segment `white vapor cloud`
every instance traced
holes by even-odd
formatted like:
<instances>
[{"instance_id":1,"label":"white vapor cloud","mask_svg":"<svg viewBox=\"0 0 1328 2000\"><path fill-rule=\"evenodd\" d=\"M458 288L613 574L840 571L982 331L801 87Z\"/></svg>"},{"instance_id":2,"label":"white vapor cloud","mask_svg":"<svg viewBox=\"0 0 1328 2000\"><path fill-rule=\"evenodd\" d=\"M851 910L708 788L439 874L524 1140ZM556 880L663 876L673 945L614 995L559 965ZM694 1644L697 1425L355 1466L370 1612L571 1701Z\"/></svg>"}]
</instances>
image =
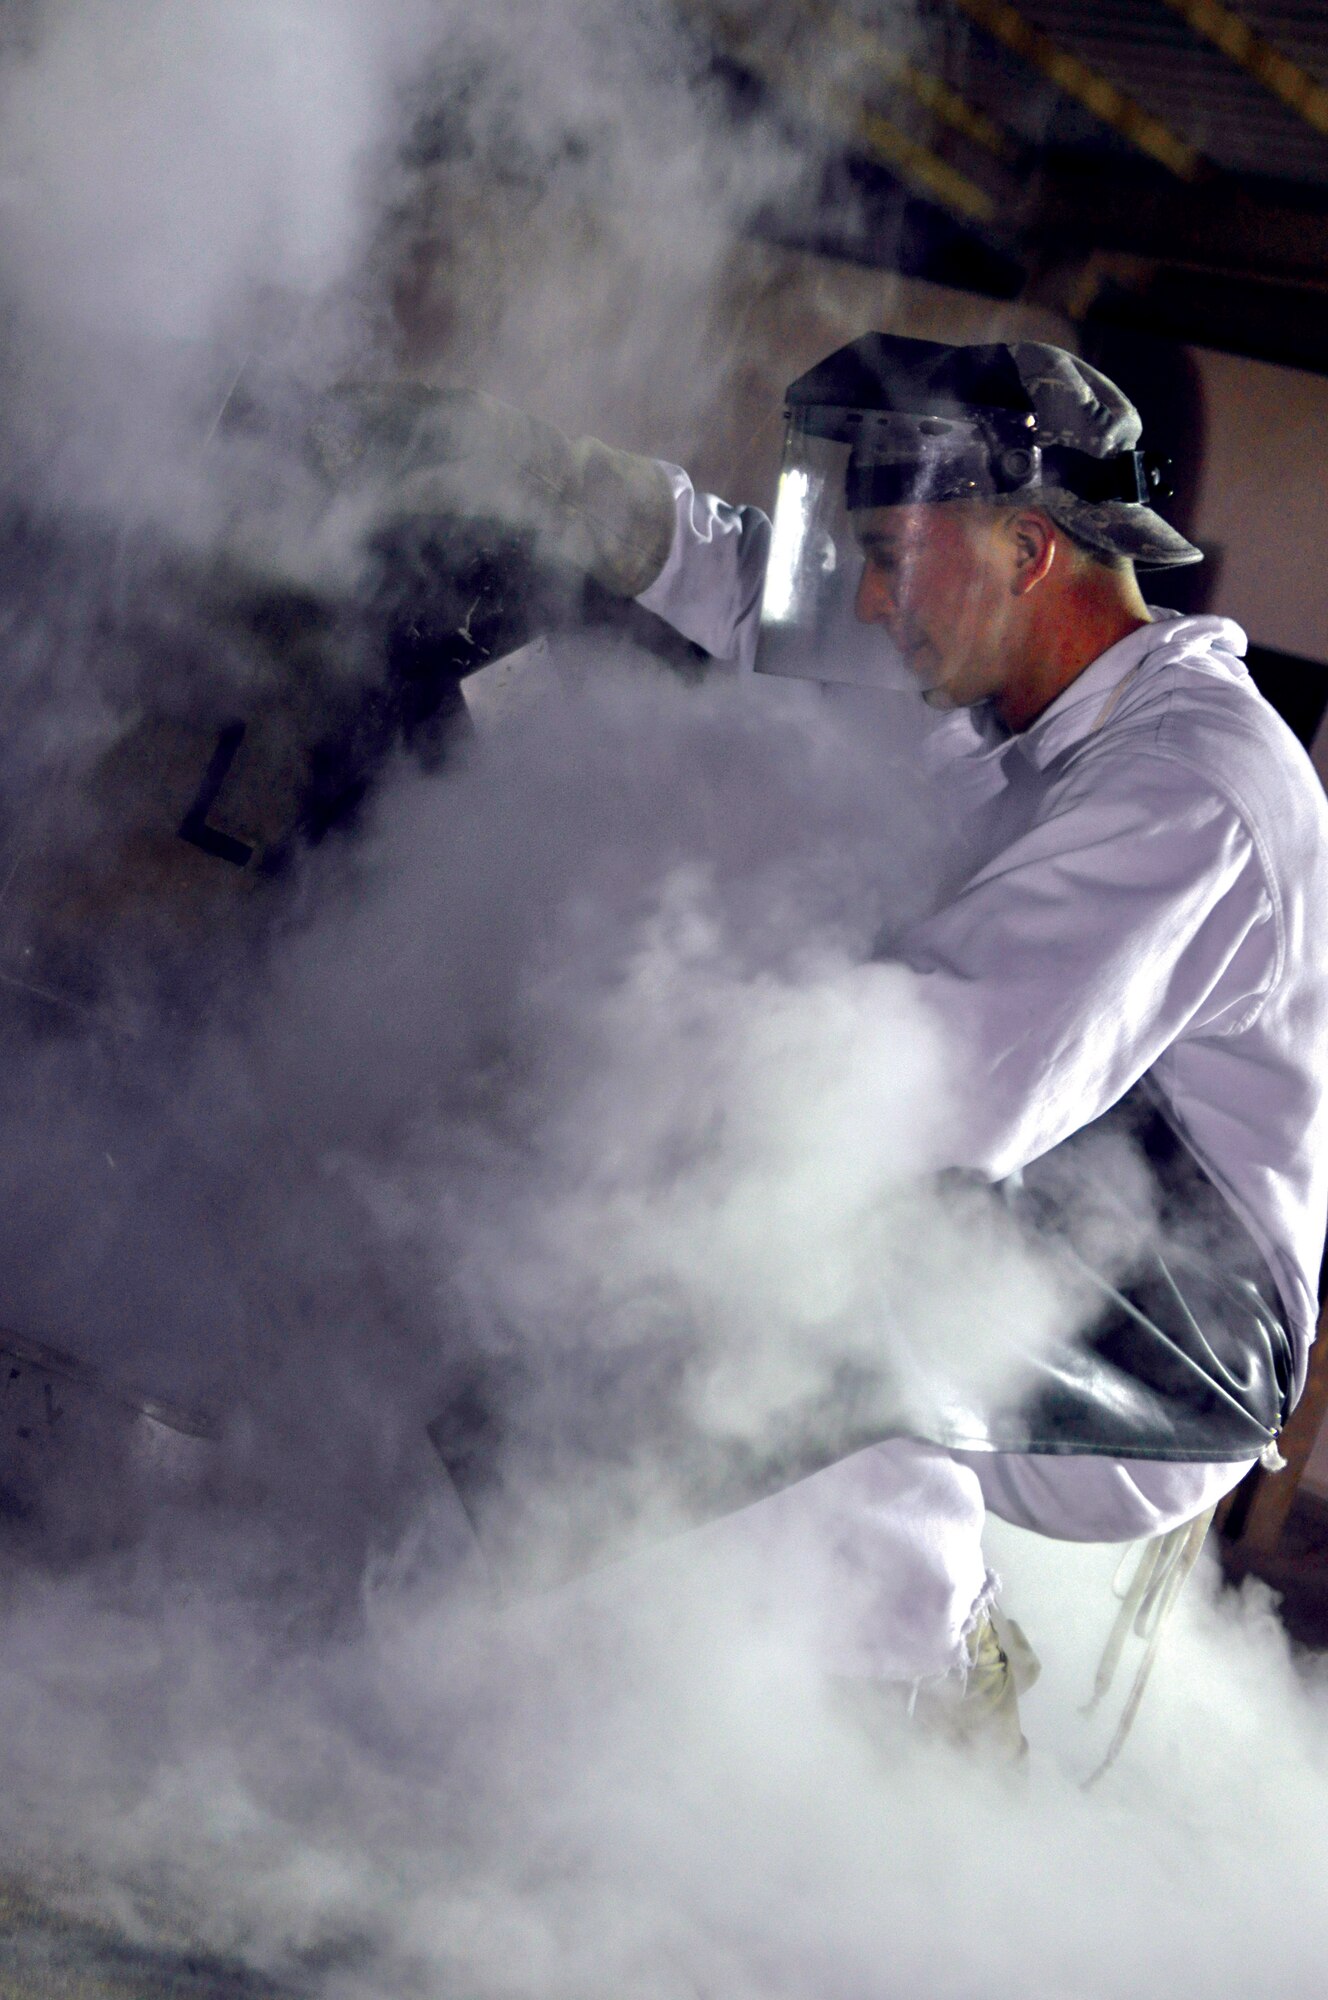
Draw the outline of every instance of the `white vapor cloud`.
<instances>
[{"instance_id":1,"label":"white vapor cloud","mask_svg":"<svg viewBox=\"0 0 1328 2000\"><path fill-rule=\"evenodd\" d=\"M584 633L539 652L440 775L392 759L354 837L329 839L246 916L195 915L182 984L117 939L116 879L50 900L67 933L107 951L115 1022L21 1012L23 965L3 957L6 1046L0 1117L0 1322L64 1343L112 1377L218 1416L221 1435L167 1493L120 1495L116 1463L64 1467L82 1538L47 1547L0 1467L0 1906L0 1991L41 1992L63 1977L150 1992L155 1950L219 1955L260 1983L330 2000L947 2000L982 1989L1047 2000L1318 1993L1325 1954L1325 1688L1320 1664L1291 1655L1262 1590L1223 1596L1205 1569L1182 1604L1128 1752L1099 1790L1079 1790L1109 1724L1077 1716L1110 1618L1113 1551L1064 1549L998 1530L988 1551L1047 1668L1025 1711L1034 1754L1023 1782L910 1732L898 1690L855 1705L817 1669L816 1629L835 1614L810 1576L781 1609L750 1543L687 1534L688 1471L644 1398L639 1448L616 1473L589 1453L554 1490L536 1558L634 1526L647 1550L544 1595L504 1596L425 1437L459 1356L557 1358L665 1386L692 1437L752 1454L838 1375L885 1360L895 1415L928 1408L946 1384L992 1394L1076 1309L1047 1267L954 1190L938 1195L950 1075L914 990L876 947L962 875L963 855L931 813L910 700L715 676L691 686L611 637ZM214 554L252 491L285 493L286 463L219 450L208 429L246 356L322 382L418 364L643 448L717 392L747 331L721 325L713 289L735 232L791 170L782 140L759 116L735 128L671 8L609 0L381 0L46 0L0 67L4 503L0 791L2 949L33 847L98 855L96 806L68 778L151 719L165 770L199 694L262 688L274 653L183 611L176 561ZM549 1414L595 1423L556 1383Z\"/></svg>"},{"instance_id":2,"label":"white vapor cloud","mask_svg":"<svg viewBox=\"0 0 1328 2000\"><path fill-rule=\"evenodd\" d=\"M1026 1564L1019 1611L1046 1634L1047 1673L1028 1709L1039 1747L1024 1782L907 1737L885 1704L873 1737L816 1686L787 1645L728 1614L730 1574L657 1575L652 1593L584 1615L559 1603L495 1621L459 1604L423 1611L381 1580L356 1643L309 1642L283 1656L247 1642L245 1623L176 1586L163 1589L148 1633L137 1592L125 1617L66 1581L12 1605L4 1641L8 1776L4 1810L41 1878L54 1855L92 1864L82 1903L149 1939L175 1935L247 1961L272 1979L340 1996L465 1992L546 2000L629 1991L649 2000L716 1988L742 1996L958 1994L995 1979L1041 2000L1111 2000L1168 1989L1233 2000L1258 1976L1291 1996L1317 1992L1322 1954L1323 1679L1293 1667L1262 1595L1217 1605L1203 1576L1177 1619L1125 1763L1094 1793L1077 1787L1091 1757L1075 1707L1109 1616L1111 1551L1057 1550L1008 1532L1003 1555Z\"/></svg>"},{"instance_id":3,"label":"white vapor cloud","mask_svg":"<svg viewBox=\"0 0 1328 2000\"><path fill-rule=\"evenodd\" d=\"M6 246L29 303L54 329L113 341L126 337L207 340L243 294L265 285L313 294L346 278L371 223L368 175L393 116L392 93L424 48L430 8L405 0L372 10L340 0L129 0L127 4L50 0L42 11L36 53L6 65L0 97L0 167Z\"/></svg>"}]
</instances>

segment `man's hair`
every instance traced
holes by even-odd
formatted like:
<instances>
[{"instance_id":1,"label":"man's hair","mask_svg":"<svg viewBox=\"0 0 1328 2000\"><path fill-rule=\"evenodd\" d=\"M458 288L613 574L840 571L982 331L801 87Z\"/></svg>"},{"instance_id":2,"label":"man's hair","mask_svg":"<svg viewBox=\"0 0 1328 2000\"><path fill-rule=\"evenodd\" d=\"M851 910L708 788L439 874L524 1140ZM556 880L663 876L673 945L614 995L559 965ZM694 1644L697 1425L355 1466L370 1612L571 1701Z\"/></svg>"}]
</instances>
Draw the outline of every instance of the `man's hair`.
<instances>
[{"instance_id":1,"label":"man's hair","mask_svg":"<svg viewBox=\"0 0 1328 2000\"><path fill-rule=\"evenodd\" d=\"M1080 553L1111 574L1122 574L1133 569L1132 559L1118 552L1105 549L1090 542L1077 532L1072 524L1061 516L1060 510L1045 505L1045 494L1025 493L999 497L992 504L1002 508L1025 508L1045 514L1059 533Z\"/></svg>"},{"instance_id":2,"label":"man's hair","mask_svg":"<svg viewBox=\"0 0 1328 2000\"><path fill-rule=\"evenodd\" d=\"M1092 545L1076 533L1072 526L1054 516L1049 516L1057 528L1075 548L1109 573L1120 574L1133 570L1133 562L1129 557L1114 551L1109 551Z\"/></svg>"}]
</instances>

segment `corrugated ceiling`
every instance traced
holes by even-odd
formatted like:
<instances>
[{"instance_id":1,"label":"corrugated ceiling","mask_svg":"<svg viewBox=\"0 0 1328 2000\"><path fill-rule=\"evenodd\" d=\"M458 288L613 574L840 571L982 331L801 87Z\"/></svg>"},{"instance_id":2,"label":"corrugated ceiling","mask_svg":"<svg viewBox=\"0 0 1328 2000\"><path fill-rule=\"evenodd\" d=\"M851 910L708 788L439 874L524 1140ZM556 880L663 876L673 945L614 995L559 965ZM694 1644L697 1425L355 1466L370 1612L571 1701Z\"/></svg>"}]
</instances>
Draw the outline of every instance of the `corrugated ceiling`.
<instances>
[{"instance_id":1,"label":"corrugated ceiling","mask_svg":"<svg viewBox=\"0 0 1328 2000\"><path fill-rule=\"evenodd\" d=\"M1234 172L1328 185L1328 140L1160 0L1020 0L1020 12L1063 47L1078 55L1197 146L1218 166ZM1281 4L1244 5L1233 10L1266 40L1323 80L1328 79L1328 9L1321 1L1281 0Z\"/></svg>"},{"instance_id":2,"label":"corrugated ceiling","mask_svg":"<svg viewBox=\"0 0 1328 2000\"><path fill-rule=\"evenodd\" d=\"M724 23L721 43L729 60L752 53L751 70L807 147L804 204L771 224L794 240L998 297L1031 296L1079 320L1088 313L1159 335L1328 372L1328 0L1103 0L677 0ZM816 79L834 76L833 103Z\"/></svg>"}]
</instances>

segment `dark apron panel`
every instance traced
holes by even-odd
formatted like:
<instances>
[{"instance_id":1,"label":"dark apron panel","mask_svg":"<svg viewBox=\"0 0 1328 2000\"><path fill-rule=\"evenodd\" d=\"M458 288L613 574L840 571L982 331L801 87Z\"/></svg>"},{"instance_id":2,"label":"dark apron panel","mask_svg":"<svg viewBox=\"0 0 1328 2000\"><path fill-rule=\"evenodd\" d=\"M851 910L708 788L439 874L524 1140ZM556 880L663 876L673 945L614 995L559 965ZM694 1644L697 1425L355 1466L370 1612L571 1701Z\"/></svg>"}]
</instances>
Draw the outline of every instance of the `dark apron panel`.
<instances>
[{"instance_id":1,"label":"dark apron panel","mask_svg":"<svg viewBox=\"0 0 1328 2000\"><path fill-rule=\"evenodd\" d=\"M1177 1132L1147 1084L1013 1179L993 1187L970 1176L949 1176L963 1201L995 1205L1085 1303L1079 1334L1045 1354L1030 1349L1022 1392L1007 1405L958 1404L891 1423L879 1376L841 1367L811 1405L802 1405L756 1447L703 1435L687 1415L687 1380L694 1347L684 1337L609 1355L591 1349L545 1354L524 1350L470 1360L459 1367L429 1434L485 1547L506 1567L535 1549L537 1566L571 1572L611 1558L660 1533L659 1490L666 1485L672 1525L692 1526L756 1501L890 1436L912 1436L955 1449L1213 1462L1254 1458L1274 1440L1289 1410L1293 1356L1274 1283L1254 1240ZM1127 1228L1102 1229L1103 1203L1111 1211L1113 1169L1133 1162L1150 1217L1133 1216L1137 1247L1122 1253Z\"/></svg>"},{"instance_id":2,"label":"dark apron panel","mask_svg":"<svg viewBox=\"0 0 1328 2000\"><path fill-rule=\"evenodd\" d=\"M1075 1340L1031 1361L1032 1379L1015 1405L957 1416L953 1425L939 1424L931 1440L946 1445L1041 1454L1084 1454L1191 1462L1239 1461L1253 1457L1274 1441L1289 1413L1294 1359L1276 1286L1255 1240L1179 1135L1153 1089L1145 1080L1102 1117L994 1191L1022 1227L1046 1245L1101 1297L1101 1310ZM1064 1195L1081 1157L1090 1172L1088 1149L1116 1136L1137 1146L1148 1163L1159 1224L1131 1265L1113 1281L1092 1266L1066 1223Z\"/></svg>"}]
</instances>

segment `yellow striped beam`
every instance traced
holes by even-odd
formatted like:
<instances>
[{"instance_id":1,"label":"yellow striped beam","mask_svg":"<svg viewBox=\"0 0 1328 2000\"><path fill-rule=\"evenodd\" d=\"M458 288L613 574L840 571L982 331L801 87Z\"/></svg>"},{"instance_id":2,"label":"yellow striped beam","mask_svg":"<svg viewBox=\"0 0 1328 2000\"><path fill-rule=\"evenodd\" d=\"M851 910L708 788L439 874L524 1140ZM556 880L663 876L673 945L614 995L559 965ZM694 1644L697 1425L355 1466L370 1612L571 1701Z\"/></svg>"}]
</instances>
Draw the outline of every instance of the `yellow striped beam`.
<instances>
[{"instance_id":1,"label":"yellow striped beam","mask_svg":"<svg viewBox=\"0 0 1328 2000\"><path fill-rule=\"evenodd\" d=\"M1217 46L1229 58L1292 109L1319 134L1328 136L1328 88L1288 56L1261 37L1243 17L1218 0L1163 0L1196 33Z\"/></svg>"},{"instance_id":2,"label":"yellow striped beam","mask_svg":"<svg viewBox=\"0 0 1328 2000\"><path fill-rule=\"evenodd\" d=\"M777 88L789 100L801 104L815 118L832 120L836 127L850 135L861 148L965 224L985 224L995 219L998 204L989 192L926 145L908 135L891 118L866 104L857 79L853 88L823 70L802 51L751 30L710 0L691 0L687 10L699 15L730 55ZM875 50L883 62L894 62L882 46Z\"/></svg>"},{"instance_id":3,"label":"yellow striped beam","mask_svg":"<svg viewBox=\"0 0 1328 2000\"><path fill-rule=\"evenodd\" d=\"M956 0L959 7L981 29L1032 66L1111 129L1180 178L1193 180L1202 170L1205 162L1199 150L1138 104L1103 75L1059 45L1006 0Z\"/></svg>"},{"instance_id":4,"label":"yellow striped beam","mask_svg":"<svg viewBox=\"0 0 1328 2000\"><path fill-rule=\"evenodd\" d=\"M928 148L908 136L882 113L852 104L845 98L840 109L863 148L963 221L982 224L994 221L998 206L992 195Z\"/></svg>"},{"instance_id":5,"label":"yellow striped beam","mask_svg":"<svg viewBox=\"0 0 1328 2000\"><path fill-rule=\"evenodd\" d=\"M888 78L951 129L1002 161L1010 161L1020 149L1012 135L954 91L944 81L905 59L897 59L882 50L874 59Z\"/></svg>"},{"instance_id":6,"label":"yellow striped beam","mask_svg":"<svg viewBox=\"0 0 1328 2000\"><path fill-rule=\"evenodd\" d=\"M881 36L868 30L838 8L830 5L815 5L805 11L803 18L818 36L860 69L864 82L874 77L913 99L942 124L1000 160L1010 161L1020 150L1013 136L939 77L891 47Z\"/></svg>"}]
</instances>

